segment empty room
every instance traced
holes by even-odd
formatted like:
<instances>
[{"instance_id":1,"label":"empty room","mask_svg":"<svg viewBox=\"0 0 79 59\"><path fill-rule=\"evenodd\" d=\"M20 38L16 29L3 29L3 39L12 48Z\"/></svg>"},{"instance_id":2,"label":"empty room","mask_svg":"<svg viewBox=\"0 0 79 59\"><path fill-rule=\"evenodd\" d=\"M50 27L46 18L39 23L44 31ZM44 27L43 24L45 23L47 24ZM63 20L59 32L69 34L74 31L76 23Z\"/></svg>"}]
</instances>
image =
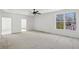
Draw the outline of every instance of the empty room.
<instances>
[{"instance_id":1,"label":"empty room","mask_svg":"<svg viewBox=\"0 0 79 59\"><path fill-rule=\"evenodd\" d=\"M0 9L0 49L79 49L79 10L77 9Z\"/></svg>"}]
</instances>

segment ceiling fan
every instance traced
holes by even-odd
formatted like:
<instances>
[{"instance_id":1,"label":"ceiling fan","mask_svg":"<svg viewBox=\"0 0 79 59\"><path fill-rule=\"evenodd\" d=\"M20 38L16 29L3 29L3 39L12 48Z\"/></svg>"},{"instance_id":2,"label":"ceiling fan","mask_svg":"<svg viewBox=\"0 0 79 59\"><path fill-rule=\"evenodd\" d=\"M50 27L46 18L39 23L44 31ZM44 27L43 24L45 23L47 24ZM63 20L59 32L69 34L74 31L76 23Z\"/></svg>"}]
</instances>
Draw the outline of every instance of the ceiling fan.
<instances>
[{"instance_id":1,"label":"ceiling fan","mask_svg":"<svg viewBox=\"0 0 79 59\"><path fill-rule=\"evenodd\" d=\"M34 15L38 15L36 14L40 15L41 14L38 10L34 9L33 8L32 14Z\"/></svg>"}]
</instances>

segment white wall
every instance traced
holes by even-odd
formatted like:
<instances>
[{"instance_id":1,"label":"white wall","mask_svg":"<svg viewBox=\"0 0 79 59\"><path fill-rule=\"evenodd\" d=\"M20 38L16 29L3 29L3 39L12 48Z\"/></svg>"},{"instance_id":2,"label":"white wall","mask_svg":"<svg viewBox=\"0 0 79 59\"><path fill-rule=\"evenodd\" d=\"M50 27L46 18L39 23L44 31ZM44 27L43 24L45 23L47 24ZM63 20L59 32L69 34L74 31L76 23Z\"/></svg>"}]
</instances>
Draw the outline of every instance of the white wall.
<instances>
[{"instance_id":1,"label":"white wall","mask_svg":"<svg viewBox=\"0 0 79 59\"><path fill-rule=\"evenodd\" d=\"M12 33L21 32L21 19L27 19L27 20L29 24L27 24L27 25L29 29L29 30L33 28L29 28L33 26L29 25L31 24L31 21L30 21L32 18L32 16L29 16L17 14L7 13L1 10L0 11L0 34L2 32L1 28L2 30L2 24L1 20L2 22L2 17L11 17L12 19L12 29L11 27Z\"/></svg>"},{"instance_id":2,"label":"white wall","mask_svg":"<svg viewBox=\"0 0 79 59\"><path fill-rule=\"evenodd\" d=\"M33 30L34 28L34 22L35 18L34 20L35 17L34 16L30 16L26 19L28 19L27 22L27 30Z\"/></svg>"},{"instance_id":3,"label":"white wall","mask_svg":"<svg viewBox=\"0 0 79 59\"><path fill-rule=\"evenodd\" d=\"M2 23L1 16L0 17L0 33L1 35L2 27L2 25L1 27Z\"/></svg>"},{"instance_id":4,"label":"white wall","mask_svg":"<svg viewBox=\"0 0 79 59\"><path fill-rule=\"evenodd\" d=\"M79 10L63 10L55 12L54 12L42 14L41 15L37 15L35 18L34 30L37 30L51 33L56 34L64 35L74 37L79 38ZM63 13L61 14L68 13L70 12L76 12L77 17L76 15L77 23L76 21L77 26L76 24L77 28L76 31L70 30L63 29L65 30L60 29L56 29L56 14L60 14Z\"/></svg>"}]
</instances>

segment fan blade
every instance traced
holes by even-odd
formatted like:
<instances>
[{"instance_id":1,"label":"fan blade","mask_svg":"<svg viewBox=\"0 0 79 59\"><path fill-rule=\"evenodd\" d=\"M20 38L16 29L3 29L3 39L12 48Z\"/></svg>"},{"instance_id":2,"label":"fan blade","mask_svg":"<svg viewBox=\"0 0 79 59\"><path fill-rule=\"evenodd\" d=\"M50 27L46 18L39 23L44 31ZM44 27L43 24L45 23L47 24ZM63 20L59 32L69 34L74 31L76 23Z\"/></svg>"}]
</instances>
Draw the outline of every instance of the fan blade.
<instances>
[{"instance_id":1,"label":"fan blade","mask_svg":"<svg viewBox=\"0 0 79 59\"><path fill-rule=\"evenodd\" d=\"M42 13L36 13L40 15Z\"/></svg>"},{"instance_id":2,"label":"fan blade","mask_svg":"<svg viewBox=\"0 0 79 59\"><path fill-rule=\"evenodd\" d=\"M36 13L38 12L40 11L36 11Z\"/></svg>"}]
</instances>

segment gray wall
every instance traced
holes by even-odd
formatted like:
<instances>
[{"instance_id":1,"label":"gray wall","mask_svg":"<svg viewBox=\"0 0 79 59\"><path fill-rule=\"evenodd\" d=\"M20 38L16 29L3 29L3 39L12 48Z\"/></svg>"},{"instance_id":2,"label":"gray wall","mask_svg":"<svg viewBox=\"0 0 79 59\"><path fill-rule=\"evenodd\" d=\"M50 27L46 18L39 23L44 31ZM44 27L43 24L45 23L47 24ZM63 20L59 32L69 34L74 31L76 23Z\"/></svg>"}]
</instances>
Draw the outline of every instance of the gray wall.
<instances>
[{"instance_id":1,"label":"gray wall","mask_svg":"<svg viewBox=\"0 0 79 59\"><path fill-rule=\"evenodd\" d=\"M32 29L32 26L29 24L31 24L31 20L34 18L31 16L21 15L19 14L7 13L1 10L0 11L0 32L1 34L2 24L1 20L2 22L2 17L11 17L12 19L12 26L11 30L12 28L12 33L21 32L21 19L27 19L27 29L30 30Z\"/></svg>"},{"instance_id":2,"label":"gray wall","mask_svg":"<svg viewBox=\"0 0 79 59\"><path fill-rule=\"evenodd\" d=\"M34 30L37 30L46 32L55 34L66 35L67 36L79 38L79 11L77 10L60 10L62 11L53 12L44 14L38 15L35 17ZM76 12L76 16L77 15L76 17L77 21L76 22L77 26L76 24L77 28L76 31L64 29L63 30L61 29L56 29L56 14L60 14L63 13L61 14L68 13L70 12Z\"/></svg>"}]
</instances>

